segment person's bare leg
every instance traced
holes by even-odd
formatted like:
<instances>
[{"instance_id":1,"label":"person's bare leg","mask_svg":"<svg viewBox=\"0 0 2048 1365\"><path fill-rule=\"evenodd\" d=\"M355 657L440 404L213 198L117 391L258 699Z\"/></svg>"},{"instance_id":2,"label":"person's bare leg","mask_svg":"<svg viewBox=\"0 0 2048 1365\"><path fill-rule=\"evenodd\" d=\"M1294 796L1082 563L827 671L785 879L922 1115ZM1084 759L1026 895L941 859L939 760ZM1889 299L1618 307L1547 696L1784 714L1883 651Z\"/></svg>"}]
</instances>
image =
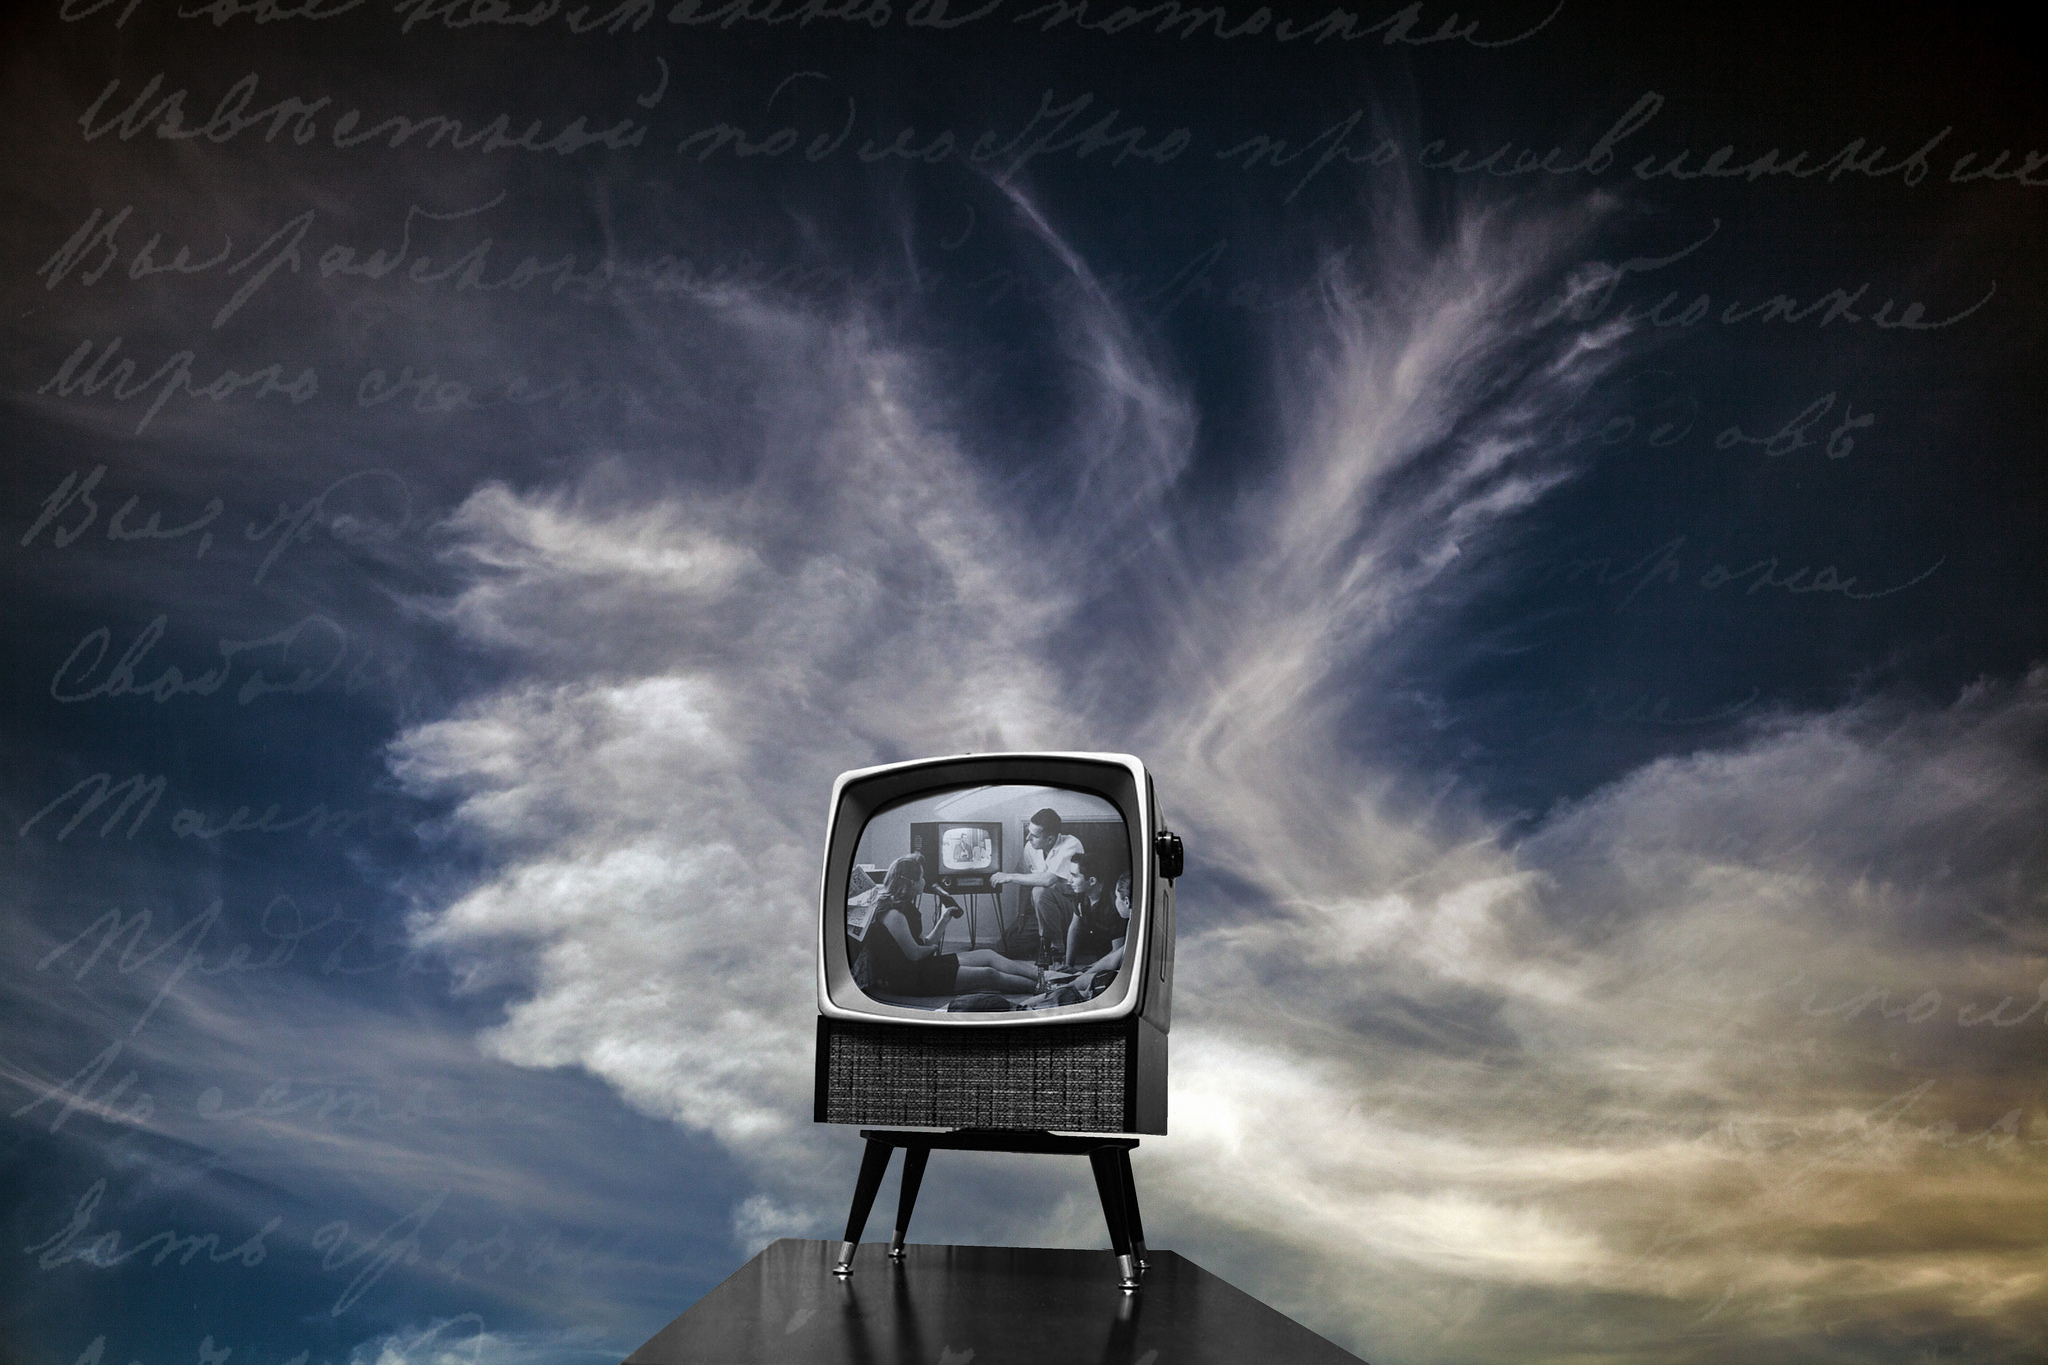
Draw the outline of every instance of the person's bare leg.
<instances>
[{"instance_id":1,"label":"person's bare leg","mask_svg":"<svg viewBox=\"0 0 2048 1365\"><path fill-rule=\"evenodd\" d=\"M1035 965L1008 958L990 949L970 949L955 954L962 965L987 968L1036 980L1040 974Z\"/></svg>"},{"instance_id":2,"label":"person's bare leg","mask_svg":"<svg viewBox=\"0 0 2048 1365\"><path fill-rule=\"evenodd\" d=\"M1006 994L1030 994L1041 990L1041 980L1034 971L1030 976L986 966L972 966L962 963L956 978L956 993L991 992Z\"/></svg>"}]
</instances>

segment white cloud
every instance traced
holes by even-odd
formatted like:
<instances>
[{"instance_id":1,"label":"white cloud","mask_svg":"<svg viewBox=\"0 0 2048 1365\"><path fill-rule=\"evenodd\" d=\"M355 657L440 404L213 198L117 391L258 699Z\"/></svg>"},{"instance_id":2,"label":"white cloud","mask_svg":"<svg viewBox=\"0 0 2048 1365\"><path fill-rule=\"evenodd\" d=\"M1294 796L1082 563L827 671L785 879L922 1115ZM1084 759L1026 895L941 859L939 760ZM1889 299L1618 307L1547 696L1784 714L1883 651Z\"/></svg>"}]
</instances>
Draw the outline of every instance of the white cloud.
<instances>
[{"instance_id":1,"label":"white cloud","mask_svg":"<svg viewBox=\"0 0 2048 1365\"><path fill-rule=\"evenodd\" d=\"M750 1257L774 1241L783 1238L820 1238L831 1230L816 1209L785 1206L766 1193L756 1193L743 1200L733 1211L733 1238L744 1254Z\"/></svg>"},{"instance_id":2,"label":"white cloud","mask_svg":"<svg viewBox=\"0 0 2048 1365\"><path fill-rule=\"evenodd\" d=\"M477 644L510 652L542 677L475 698L450 717L409 730L392 749L392 770L413 792L454 796L456 827L503 857L502 871L415 922L419 942L447 952L477 986L499 979L510 961L533 989L486 1038L498 1055L528 1065L586 1064L642 1107L710 1132L753 1159L808 1140L810 990L822 801L834 773L887 754L1040 745L1063 738L1050 659L1071 598L1051 557L1026 550L974 463L915 417L902 361L864 347L856 331L817 331L802 383L835 385L840 404L787 438L809 453L810 466L716 498L656 489L628 498L600 487L616 467L574 493L480 489L446 526L468 586L440 610ZM792 342L780 324L762 341Z\"/></svg>"},{"instance_id":3,"label":"white cloud","mask_svg":"<svg viewBox=\"0 0 2048 1365\"><path fill-rule=\"evenodd\" d=\"M1417 1360L1440 1348L1443 1321L1415 1305L1414 1276L1668 1303L1620 1358L1659 1359L1652 1327L1707 1313L1762 1340L1801 1301L1850 1321L1910 1310L1955 1322L2028 1319L2017 1306L2043 1287L2038 1241L2010 1234L2042 1211L2048 1116L2039 1081L2048 955L2041 952L2044 670L2016 686L1979 688L1943 710L1873 702L1841 713L1763 721L1740 746L1656 763L1558 813L1520 847L1442 851L1451 889L1298 901L1212 930L1183 946L1181 988L1196 1027L1176 1030L1173 1155L1151 1177L1216 1237L1311 1249L1353 1272L1338 1321L1376 1324L1372 1357ZM1319 875L1371 884L1370 855L1345 862L1318 846Z\"/></svg>"}]
</instances>

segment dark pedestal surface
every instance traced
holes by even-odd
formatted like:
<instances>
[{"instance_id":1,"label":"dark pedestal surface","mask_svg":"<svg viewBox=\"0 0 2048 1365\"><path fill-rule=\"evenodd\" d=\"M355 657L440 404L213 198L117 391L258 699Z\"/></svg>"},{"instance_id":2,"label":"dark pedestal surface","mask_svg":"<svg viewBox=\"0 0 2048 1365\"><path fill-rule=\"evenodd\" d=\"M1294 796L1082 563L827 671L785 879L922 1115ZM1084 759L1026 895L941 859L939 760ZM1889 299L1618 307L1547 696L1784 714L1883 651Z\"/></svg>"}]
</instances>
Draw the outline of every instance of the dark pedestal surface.
<instances>
[{"instance_id":1,"label":"dark pedestal surface","mask_svg":"<svg viewBox=\"0 0 2048 1365\"><path fill-rule=\"evenodd\" d=\"M1142 1288L1128 1295L1119 1290L1112 1252L909 1244L904 1262L891 1261L882 1242L863 1245L847 1280L832 1275L837 1242L786 1239L775 1242L629 1356L625 1365L962 1365L1206 1365L1269 1361L1300 1365L1363 1365L1358 1359L1172 1251L1151 1250Z\"/></svg>"}]
</instances>

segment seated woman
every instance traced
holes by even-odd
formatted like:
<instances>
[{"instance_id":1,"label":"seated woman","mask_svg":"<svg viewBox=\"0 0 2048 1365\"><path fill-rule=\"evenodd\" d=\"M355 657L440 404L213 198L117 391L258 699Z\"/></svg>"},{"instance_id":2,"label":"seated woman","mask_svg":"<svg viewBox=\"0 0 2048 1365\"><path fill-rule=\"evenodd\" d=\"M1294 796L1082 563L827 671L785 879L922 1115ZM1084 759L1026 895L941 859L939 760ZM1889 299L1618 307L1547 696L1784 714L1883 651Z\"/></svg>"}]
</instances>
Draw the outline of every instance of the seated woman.
<instances>
[{"instance_id":1,"label":"seated woman","mask_svg":"<svg viewBox=\"0 0 2048 1365\"><path fill-rule=\"evenodd\" d=\"M945 906L929 938L925 935L918 899L924 889L922 860L915 854L898 857L888 868L874 914L851 968L855 980L863 989L907 997L950 996L967 992L1028 993L1042 989L1041 971L982 948L954 954L941 952L944 924L962 909L944 890L937 893Z\"/></svg>"}]
</instances>

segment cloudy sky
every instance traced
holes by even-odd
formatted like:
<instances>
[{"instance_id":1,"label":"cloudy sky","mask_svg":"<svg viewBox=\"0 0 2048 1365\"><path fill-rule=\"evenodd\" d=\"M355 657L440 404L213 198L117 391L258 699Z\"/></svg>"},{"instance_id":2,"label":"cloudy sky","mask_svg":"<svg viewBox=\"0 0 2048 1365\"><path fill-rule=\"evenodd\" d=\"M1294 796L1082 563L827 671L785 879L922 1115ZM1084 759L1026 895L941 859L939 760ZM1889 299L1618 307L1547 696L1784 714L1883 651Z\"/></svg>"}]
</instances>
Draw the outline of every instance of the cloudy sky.
<instances>
[{"instance_id":1,"label":"cloudy sky","mask_svg":"<svg viewBox=\"0 0 2048 1365\"><path fill-rule=\"evenodd\" d=\"M843 769L935 753L1040 748L1138 753L1187 842L1168 1134L1136 1155L1151 1235L1374 1362L2038 1361L2048 1340L2048 408L2042 390L2045 101L2039 64L2017 40L1943 11L1893 20L1737 6L1691 22L1576 4L1148 6L992 1L42 0L10 13L0 54L4 680L0 1326L8 1364L574 1365L619 1359L776 1236L837 1237L858 1142L810 1121L816 882L830 780ZM935 1165L918 1210L922 1241L1105 1245L1092 1188L1062 1161L961 1157Z\"/></svg>"}]
</instances>

